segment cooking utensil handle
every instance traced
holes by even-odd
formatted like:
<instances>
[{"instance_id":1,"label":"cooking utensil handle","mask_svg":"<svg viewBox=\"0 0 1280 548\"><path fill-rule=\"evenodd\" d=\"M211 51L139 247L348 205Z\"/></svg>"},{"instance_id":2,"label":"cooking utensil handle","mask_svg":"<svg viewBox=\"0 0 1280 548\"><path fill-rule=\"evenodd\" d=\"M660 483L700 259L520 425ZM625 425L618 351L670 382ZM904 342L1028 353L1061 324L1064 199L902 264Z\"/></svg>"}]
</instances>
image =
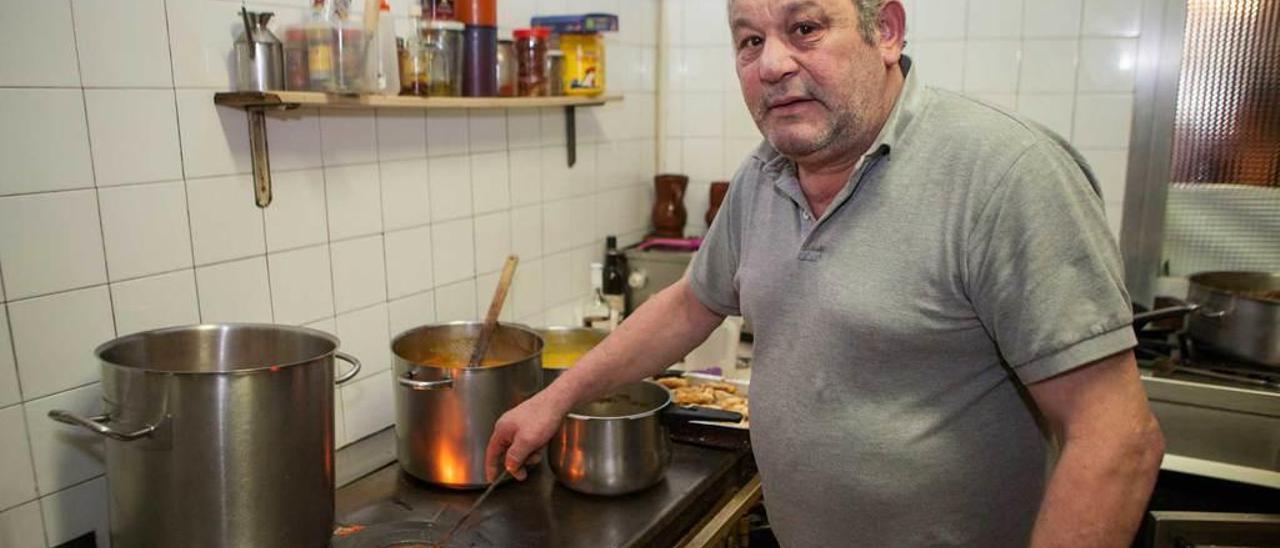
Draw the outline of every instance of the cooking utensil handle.
<instances>
[{"instance_id":1,"label":"cooking utensil handle","mask_svg":"<svg viewBox=\"0 0 1280 548\"><path fill-rule=\"evenodd\" d=\"M150 435L156 429L155 425L148 425L134 432L124 432L116 431L103 423L110 421L108 416L102 415L87 418L69 411L55 409L48 413L49 418L61 423L80 426L96 434L120 441L133 441Z\"/></svg>"},{"instance_id":2,"label":"cooking utensil handle","mask_svg":"<svg viewBox=\"0 0 1280 548\"><path fill-rule=\"evenodd\" d=\"M742 414L723 410L697 407L676 406L674 405L663 411L663 419L671 421L692 421L725 422L735 423L740 422L743 418Z\"/></svg>"},{"instance_id":3,"label":"cooking utensil handle","mask_svg":"<svg viewBox=\"0 0 1280 548\"><path fill-rule=\"evenodd\" d=\"M439 390L452 388L453 379L446 379L431 381L422 381L411 378L411 373L407 373L397 378L398 384L416 391Z\"/></svg>"},{"instance_id":4,"label":"cooking utensil handle","mask_svg":"<svg viewBox=\"0 0 1280 548\"><path fill-rule=\"evenodd\" d=\"M335 358L347 362L352 365L351 369L335 379L335 384L340 385L351 380L358 374L362 367L362 365L358 358L350 354L342 352L335 352Z\"/></svg>"},{"instance_id":5,"label":"cooking utensil handle","mask_svg":"<svg viewBox=\"0 0 1280 548\"><path fill-rule=\"evenodd\" d=\"M1135 314L1133 316L1132 324L1135 329L1140 329L1146 324L1155 321L1171 318L1184 316L1200 309L1200 305L1196 304L1183 305L1171 307Z\"/></svg>"}]
</instances>

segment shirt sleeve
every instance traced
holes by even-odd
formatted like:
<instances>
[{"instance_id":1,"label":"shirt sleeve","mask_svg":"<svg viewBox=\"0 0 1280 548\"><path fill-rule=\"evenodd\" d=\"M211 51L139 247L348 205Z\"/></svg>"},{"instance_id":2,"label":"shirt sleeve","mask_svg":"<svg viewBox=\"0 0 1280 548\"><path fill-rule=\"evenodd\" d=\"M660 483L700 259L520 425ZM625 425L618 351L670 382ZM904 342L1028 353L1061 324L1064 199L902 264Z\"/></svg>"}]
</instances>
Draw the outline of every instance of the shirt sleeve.
<instances>
[{"instance_id":1,"label":"shirt sleeve","mask_svg":"<svg viewBox=\"0 0 1280 548\"><path fill-rule=\"evenodd\" d=\"M1136 346L1136 339L1131 328L1132 310L1124 285L1119 251L1106 222L1102 202L1087 166L1068 150L1051 141L1043 141L1029 148L1012 166L978 212L967 241L965 285L980 320L995 341L1003 358L1026 385L1034 383Z\"/></svg>"},{"instance_id":2,"label":"shirt sleeve","mask_svg":"<svg viewBox=\"0 0 1280 548\"><path fill-rule=\"evenodd\" d=\"M740 315L739 289L737 278L740 256L739 252L742 239L741 229L746 211L744 186L751 183L743 174L755 160L749 158L735 175L722 205L692 262L689 273L690 283L693 293L704 306L718 314L726 316Z\"/></svg>"}]
</instances>

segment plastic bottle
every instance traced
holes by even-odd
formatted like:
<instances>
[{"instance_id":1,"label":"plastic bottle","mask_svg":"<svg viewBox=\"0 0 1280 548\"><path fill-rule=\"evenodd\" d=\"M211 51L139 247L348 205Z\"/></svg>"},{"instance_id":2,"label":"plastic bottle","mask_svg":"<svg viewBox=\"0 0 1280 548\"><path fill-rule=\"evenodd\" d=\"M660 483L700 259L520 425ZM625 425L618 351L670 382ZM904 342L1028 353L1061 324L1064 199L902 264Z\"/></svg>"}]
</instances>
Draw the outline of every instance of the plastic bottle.
<instances>
[{"instance_id":1,"label":"plastic bottle","mask_svg":"<svg viewBox=\"0 0 1280 548\"><path fill-rule=\"evenodd\" d=\"M365 71L364 81L367 92L388 95L398 95L400 91L399 71L394 28L394 23L387 0L381 1L378 26L366 52Z\"/></svg>"}]
</instances>

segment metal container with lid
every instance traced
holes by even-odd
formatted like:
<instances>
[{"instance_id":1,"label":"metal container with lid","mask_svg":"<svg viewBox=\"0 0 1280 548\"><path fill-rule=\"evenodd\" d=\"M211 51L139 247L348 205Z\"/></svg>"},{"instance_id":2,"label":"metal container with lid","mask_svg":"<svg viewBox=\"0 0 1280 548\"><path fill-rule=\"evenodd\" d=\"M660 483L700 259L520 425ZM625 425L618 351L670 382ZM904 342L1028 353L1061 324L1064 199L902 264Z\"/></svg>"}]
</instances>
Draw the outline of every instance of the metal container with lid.
<instances>
[{"instance_id":1,"label":"metal container with lid","mask_svg":"<svg viewBox=\"0 0 1280 548\"><path fill-rule=\"evenodd\" d=\"M495 424L502 414L529 398L542 388L541 355L544 343L537 333L526 327L510 324L498 324L481 367L466 368L481 322L457 322L416 327L400 334L391 342L394 356L397 454L400 465L408 473L425 481L447 487L467 489L487 486L484 455Z\"/></svg>"},{"instance_id":2,"label":"metal container with lid","mask_svg":"<svg viewBox=\"0 0 1280 548\"><path fill-rule=\"evenodd\" d=\"M105 343L95 350L101 364L104 413L92 418L57 409L48 413L53 420L81 426L106 438L106 464L110 498L111 542L118 546L326 546L332 533L334 509L334 357L350 362L354 367L336 380L336 384L352 379L360 369L358 360L336 351L340 342L331 335L307 328L262 324L224 324L167 328L129 335Z\"/></svg>"},{"instance_id":3,"label":"metal container with lid","mask_svg":"<svg viewBox=\"0 0 1280 548\"><path fill-rule=\"evenodd\" d=\"M274 14L270 12L257 13L247 11L243 6L241 12L243 32L235 41L236 67L236 89L242 91L264 91L285 89L284 66L284 47L280 40L267 28L267 24Z\"/></svg>"}]
</instances>

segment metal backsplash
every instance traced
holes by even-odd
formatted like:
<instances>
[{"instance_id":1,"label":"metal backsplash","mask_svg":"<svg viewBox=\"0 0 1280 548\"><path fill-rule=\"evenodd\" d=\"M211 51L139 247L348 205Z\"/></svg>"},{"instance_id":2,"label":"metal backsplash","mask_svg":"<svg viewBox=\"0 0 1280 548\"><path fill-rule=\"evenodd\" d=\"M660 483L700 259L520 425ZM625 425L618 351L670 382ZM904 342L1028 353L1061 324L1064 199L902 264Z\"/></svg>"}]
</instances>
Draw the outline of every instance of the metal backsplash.
<instances>
[{"instance_id":1,"label":"metal backsplash","mask_svg":"<svg viewBox=\"0 0 1280 548\"><path fill-rule=\"evenodd\" d=\"M1187 18L1174 129L1173 183L1246 185L1280 187L1280 0L1189 0L1187 4Z\"/></svg>"}]
</instances>

